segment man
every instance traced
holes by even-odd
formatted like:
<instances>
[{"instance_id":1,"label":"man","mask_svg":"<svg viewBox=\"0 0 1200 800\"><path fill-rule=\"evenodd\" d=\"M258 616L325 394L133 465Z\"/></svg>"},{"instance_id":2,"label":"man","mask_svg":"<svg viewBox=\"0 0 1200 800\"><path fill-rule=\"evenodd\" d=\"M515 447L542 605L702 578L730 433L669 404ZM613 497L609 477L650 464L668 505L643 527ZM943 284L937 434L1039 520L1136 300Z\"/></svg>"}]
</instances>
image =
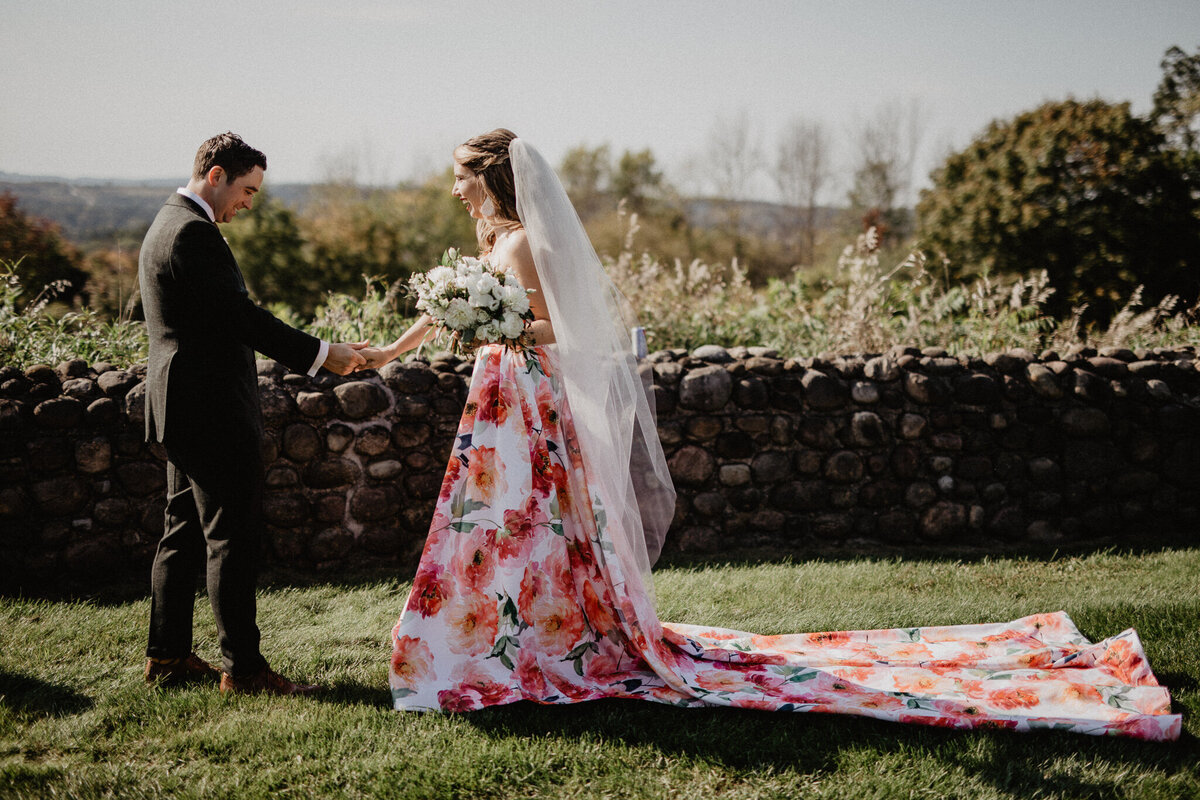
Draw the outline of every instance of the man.
<instances>
[{"instance_id":1,"label":"man","mask_svg":"<svg viewBox=\"0 0 1200 800\"><path fill-rule=\"evenodd\" d=\"M191 651L195 575L202 563L207 565L207 586L218 630L224 670L220 675L220 692L308 694L318 687L297 685L270 669L259 648L255 593L263 524L264 466L260 448L262 429L254 351L261 352L300 373L314 374L321 367L343 375L366 362L358 352L365 344L330 344L286 325L250 300L236 261L216 226L231 221L240 209L250 209L266 170L266 157L230 132L206 140L198 149L189 183L166 201L146 235L139 260L139 280L149 340L146 419L146 439L163 443L167 453L167 502L164 531L152 569L152 604L145 676L148 683L180 684L218 679L218 671Z\"/></svg>"}]
</instances>

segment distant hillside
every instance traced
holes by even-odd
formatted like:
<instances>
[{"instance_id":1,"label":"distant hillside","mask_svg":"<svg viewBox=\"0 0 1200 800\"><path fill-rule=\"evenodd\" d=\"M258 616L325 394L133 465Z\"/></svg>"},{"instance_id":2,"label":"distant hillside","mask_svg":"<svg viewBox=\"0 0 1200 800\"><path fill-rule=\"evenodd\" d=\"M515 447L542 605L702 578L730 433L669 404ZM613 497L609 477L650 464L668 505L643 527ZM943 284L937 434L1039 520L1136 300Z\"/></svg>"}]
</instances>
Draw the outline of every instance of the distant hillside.
<instances>
[{"instance_id":1,"label":"distant hillside","mask_svg":"<svg viewBox=\"0 0 1200 800\"><path fill-rule=\"evenodd\" d=\"M57 178L23 176L0 172L0 193L9 192L17 198L20 209L31 216L50 220L58 224L67 239L78 242L100 239L118 232L142 236L166 198L180 185L178 181L74 181ZM268 186L272 194L293 206L301 205L309 192L308 184L281 184Z\"/></svg>"},{"instance_id":2,"label":"distant hillside","mask_svg":"<svg viewBox=\"0 0 1200 800\"><path fill-rule=\"evenodd\" d=\"M0 172L0 193L9 192L16 196L20 208L29 215L50 220L58 224L68 240L86 242L122 233L141 237L166 198L179 186L179 181L75 180L41 176L26 176ZM756 201L736 202L740 208L744 233L754 236L776 238L794 229L795 220L788 208L775 203ZM708 198L694 198L683 202L690 223L699 228L719 228L727 224L730 201ZM310 195L311 184L267 184L267 191L296 210L302 210ZM819 210L818 227L824 228L835 224L841 209L823 207Z\"/></svg>"}]
</instances>

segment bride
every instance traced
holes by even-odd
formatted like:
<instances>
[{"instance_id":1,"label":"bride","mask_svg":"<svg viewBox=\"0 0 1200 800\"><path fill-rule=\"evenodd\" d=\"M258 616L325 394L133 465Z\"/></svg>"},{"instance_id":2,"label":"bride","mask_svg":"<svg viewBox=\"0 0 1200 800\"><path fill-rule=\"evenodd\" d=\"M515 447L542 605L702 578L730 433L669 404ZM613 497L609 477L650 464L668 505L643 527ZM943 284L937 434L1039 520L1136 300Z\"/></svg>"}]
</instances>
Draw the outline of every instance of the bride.
<instances>
[{"instance_id":1,"label":"bride","mask_svg":"<svg viewBox=\"0 0 1200 800\"><path fill-rule=\"evenodd\" d=\"M390 685L395 709L464 711L519 701L570 703L599 698L637 698L686 707L718 705L785 711L834 712L946 727L1058 728L1159 740L1178 738L1181 717L1170 714L1170 696L1158 685L1132 629L1095 645L1086 640L1062 611L998 624L767 636L732 630L662 622L656 615L650 571L673 515L675 496L657 433L652 400L629 351L627 305L605 273L553 169L530 144L501 128L469 140L454 151L454 194L476 220L481 255L530 290L532 347L522 352L498 344L479 347L463 415L411 593L393 631ZM388 347L361 351L371 369L395 358L432 336L431 320L425 316Z\"/></svg>"}]
</instances>

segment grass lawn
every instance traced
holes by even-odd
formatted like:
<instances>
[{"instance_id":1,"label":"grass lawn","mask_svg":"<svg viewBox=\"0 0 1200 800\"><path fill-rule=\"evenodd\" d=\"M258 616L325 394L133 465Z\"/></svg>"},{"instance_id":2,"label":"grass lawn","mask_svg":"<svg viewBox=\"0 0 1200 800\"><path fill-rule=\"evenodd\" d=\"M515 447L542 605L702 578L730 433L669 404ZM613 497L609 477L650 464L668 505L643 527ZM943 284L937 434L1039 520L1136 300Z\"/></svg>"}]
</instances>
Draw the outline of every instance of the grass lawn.
<instances>
[{"instance_id":1,"label":"grass lawn","mask_svg":"<svg viewBox=\"0 0 1200 800\"><path fill-rule=\"evenodd\" d=\"M929 561L864 560L663 569L656 574L661 618L768 633L1003 621L1042 611L1066 610L1093 641L1136 626L1155 670L1184 716L1184 735L1177 743L1159 744L1058 733L956 732L846 717L717 709L683 710L634 701L605 701L566 707L541 707L526 703L457 716L392 712L386 688L389 633L409 584L386 576L363 576L336 584L275 580L261 594L259 615L268 659L287 676L332 687L321 698L220 697L214 687L150 691L141 680L148 601L137 593L68 601L0 598L0 797L361 797L440 798L575 797L1132 798L1200 797L1200 548L1128 555L1110 553L1046 560ZM201 600L196 615L197 651L210 660L218 659L211 613Z\"/></svg>"}]
</instances>

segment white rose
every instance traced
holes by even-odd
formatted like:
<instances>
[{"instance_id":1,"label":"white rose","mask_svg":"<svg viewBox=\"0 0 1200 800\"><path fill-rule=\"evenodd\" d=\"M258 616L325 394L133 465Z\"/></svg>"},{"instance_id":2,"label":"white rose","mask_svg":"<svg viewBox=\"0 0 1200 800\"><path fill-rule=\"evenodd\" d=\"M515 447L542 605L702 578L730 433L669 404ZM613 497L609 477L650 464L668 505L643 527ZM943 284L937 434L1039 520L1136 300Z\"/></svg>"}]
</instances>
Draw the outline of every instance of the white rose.
<instances>
[{"instance_id":1,"label":"white rose","mask_svg":"<svg viewBox=\"0 0 1200 800\"><path fill-rule=\"evenodd\" d=\"M475 321L475 310L466 300L459 298L454 298L449 303L446 309L444 318L447 326L453 330L463 330L473 325Z\"/></svg>"},{"instance_id":2,"label":"white rose","mask_svg":"<svg viewBox=\"0 0 1200 800\"><path fill-rule=\"evenodd\" d=\"M506 310L510 310L519 315L527 312L530 307L527 292L523 287L517 285L504 287L502 300Z\"/></svg>"},{"instance_id":3,"label":"white rose","mask_svg":"<svg viewBox=\"0 0 1200 800\"><path fill-rule=\"evenodd\" d=\"M500 340L500 331L494 320L484 325L477 327L475 333L475 338L484 342L495 342Z\"/></svg>"},{"instance_id":4,"label":"white rose","mask_svg":"<svg viewBox=\"0 0 1200 800\"><path fill-rule=\"evenodd\" d=\"M468 287L469 298L472 304L481 308L496 309L499 305L499 301L492 290L499 288L499 283L494 276L488 273L481 273L474 277Z\"/></svg>"},{"instance_id":5,"label":"white rose","mask_svg":"<svg viewBox=\"0 0 1200 800\"><path fill-rule=\"evenodd\" d=\"M515 339L520 336L524 329L524 324L522 319L516 314L509 312L504 314L504 316L499 326L500 334L506 339Z\"/></svg>"}]
</instances>

